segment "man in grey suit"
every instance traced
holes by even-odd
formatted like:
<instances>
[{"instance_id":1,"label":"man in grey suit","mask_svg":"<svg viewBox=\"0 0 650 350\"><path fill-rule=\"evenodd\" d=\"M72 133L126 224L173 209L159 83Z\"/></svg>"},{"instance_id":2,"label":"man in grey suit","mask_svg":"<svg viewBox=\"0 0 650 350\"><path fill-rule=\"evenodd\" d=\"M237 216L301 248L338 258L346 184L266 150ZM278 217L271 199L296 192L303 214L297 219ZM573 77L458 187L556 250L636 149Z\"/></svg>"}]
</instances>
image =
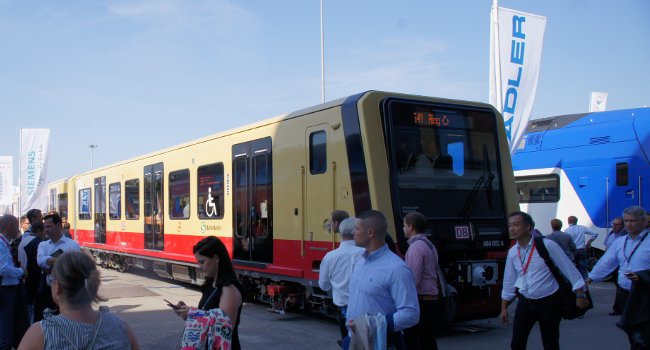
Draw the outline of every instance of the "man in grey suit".
<instances>
[{"instance_id":1,"label":"man in grey suit","mask_svg":"<svg viewBox=\"0 0 650 350\"><path fill-rule=\"evenodd\" d=\"M577 253L576 245L572 239L566 232L561 231L562 225L562 221L556 218L556 219L551 220L551 226L554 231L545 237L556 242L562 249L571 261L575 262L575 258Z\"/></svg>"}]
</instances>

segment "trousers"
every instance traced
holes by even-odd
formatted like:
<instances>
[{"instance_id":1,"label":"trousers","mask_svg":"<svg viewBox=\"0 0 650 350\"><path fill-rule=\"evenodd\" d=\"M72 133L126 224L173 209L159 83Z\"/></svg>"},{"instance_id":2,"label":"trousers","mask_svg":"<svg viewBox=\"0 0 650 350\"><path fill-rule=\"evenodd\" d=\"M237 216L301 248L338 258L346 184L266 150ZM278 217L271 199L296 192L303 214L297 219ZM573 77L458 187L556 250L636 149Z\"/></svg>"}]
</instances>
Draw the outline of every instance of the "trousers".
<instances>
[{"instance_id":1,"label":"trousers","mask_svg":"<svg viewBox=\"0 0 650 350\"><path fill-rule=\"evenodd\" d=\"M522 350L526 349L528 337L535 323L539 322L540 329L543 346L545 350L559 350L559 327L561 319L561 314L558 299L558 292L550 296L539 299L526 299L520 295L516 309L513 324L513 336L510 347L514 350Z\"/></svg>"}]
</instances>

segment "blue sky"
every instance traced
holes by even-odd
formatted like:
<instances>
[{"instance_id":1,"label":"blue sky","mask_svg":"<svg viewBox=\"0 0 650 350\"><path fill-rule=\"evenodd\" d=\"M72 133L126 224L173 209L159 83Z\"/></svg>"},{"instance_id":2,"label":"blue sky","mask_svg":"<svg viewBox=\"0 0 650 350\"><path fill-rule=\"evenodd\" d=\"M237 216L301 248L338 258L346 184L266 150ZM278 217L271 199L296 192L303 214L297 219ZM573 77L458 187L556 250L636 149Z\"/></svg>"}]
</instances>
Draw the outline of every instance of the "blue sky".
<instances>
[{"instance_id":1,"label":"blue sky","mask_svg":"<svg viewBox=\"0 0 650 350\"><path fill-rule=\"evenodd\" d=\"M91 154L88 144L100 145L94 152L94 166L102 166L262 119L318 104L321 100L319 0L202 0L38 1L0 0L0 117L3 122L0 155L12 155L17 169L19 128L51 128L49 180L57 180L89 169ZM371 89L393 91L488 102L490 0L406 0L401 2L380 0L325 0L326 80L326 101ZM608 110L650 105L650 2L645 0L595 1L568 0L564 1L500 0L500 6L546 16L547 21L540 76L532 118L588 111L590 91L608 91Z\"/></svg>"}]
</instances>

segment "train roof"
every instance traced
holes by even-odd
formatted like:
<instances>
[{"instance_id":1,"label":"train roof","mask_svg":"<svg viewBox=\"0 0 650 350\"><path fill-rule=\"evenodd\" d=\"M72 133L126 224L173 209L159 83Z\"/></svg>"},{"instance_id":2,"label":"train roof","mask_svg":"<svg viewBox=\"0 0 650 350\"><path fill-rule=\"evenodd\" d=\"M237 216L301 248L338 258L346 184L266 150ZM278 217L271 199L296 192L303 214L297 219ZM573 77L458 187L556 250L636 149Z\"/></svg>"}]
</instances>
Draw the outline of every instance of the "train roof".
<instances>
[{"instance_id":1,"label":"train roof","mask_svg":"<svg viewBox=\"0 0 650 350\"><path fill-rule=\"evenodd\" d=\"M606 122L611 120L632 119L636 117L638 112L646 112L650 111L650 108L646 107L639 107L641 108L626 109L597 112L562 115L531 120L527 126L526 133L546 131L575 125L573 123L577 121L584 120L590 123Z\"/></svg>"}]
</instances>

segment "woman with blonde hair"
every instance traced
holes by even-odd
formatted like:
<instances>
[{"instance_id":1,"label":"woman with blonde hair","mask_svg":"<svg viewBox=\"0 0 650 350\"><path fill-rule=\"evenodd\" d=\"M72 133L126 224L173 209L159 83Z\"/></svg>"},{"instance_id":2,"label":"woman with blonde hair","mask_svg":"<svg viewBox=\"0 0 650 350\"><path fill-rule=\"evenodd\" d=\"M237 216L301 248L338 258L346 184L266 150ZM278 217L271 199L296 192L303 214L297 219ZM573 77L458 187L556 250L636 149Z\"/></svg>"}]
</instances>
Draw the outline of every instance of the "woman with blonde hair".
<instances>
[{"instance_id":1,"label":"woman with blonde hair","mask_svg":"<svg viewBox=\"0 0 650 350\"><path fill-rule=\"evenodd\" d=\"M91 349L95 350L104 349L140 349L133 333L127 323L109 312L107 308L100 306L99 311L92 309L92 303L105 300L97 295L100 283L100 275L93 260L83 252L67 252L58 257L52 269L53 281L51 288L52 296L60 311L58 315L46 314L43 320L32 325L23 338L19 346L18 350L45 349Z\"/></svg>"}]
</instances>

